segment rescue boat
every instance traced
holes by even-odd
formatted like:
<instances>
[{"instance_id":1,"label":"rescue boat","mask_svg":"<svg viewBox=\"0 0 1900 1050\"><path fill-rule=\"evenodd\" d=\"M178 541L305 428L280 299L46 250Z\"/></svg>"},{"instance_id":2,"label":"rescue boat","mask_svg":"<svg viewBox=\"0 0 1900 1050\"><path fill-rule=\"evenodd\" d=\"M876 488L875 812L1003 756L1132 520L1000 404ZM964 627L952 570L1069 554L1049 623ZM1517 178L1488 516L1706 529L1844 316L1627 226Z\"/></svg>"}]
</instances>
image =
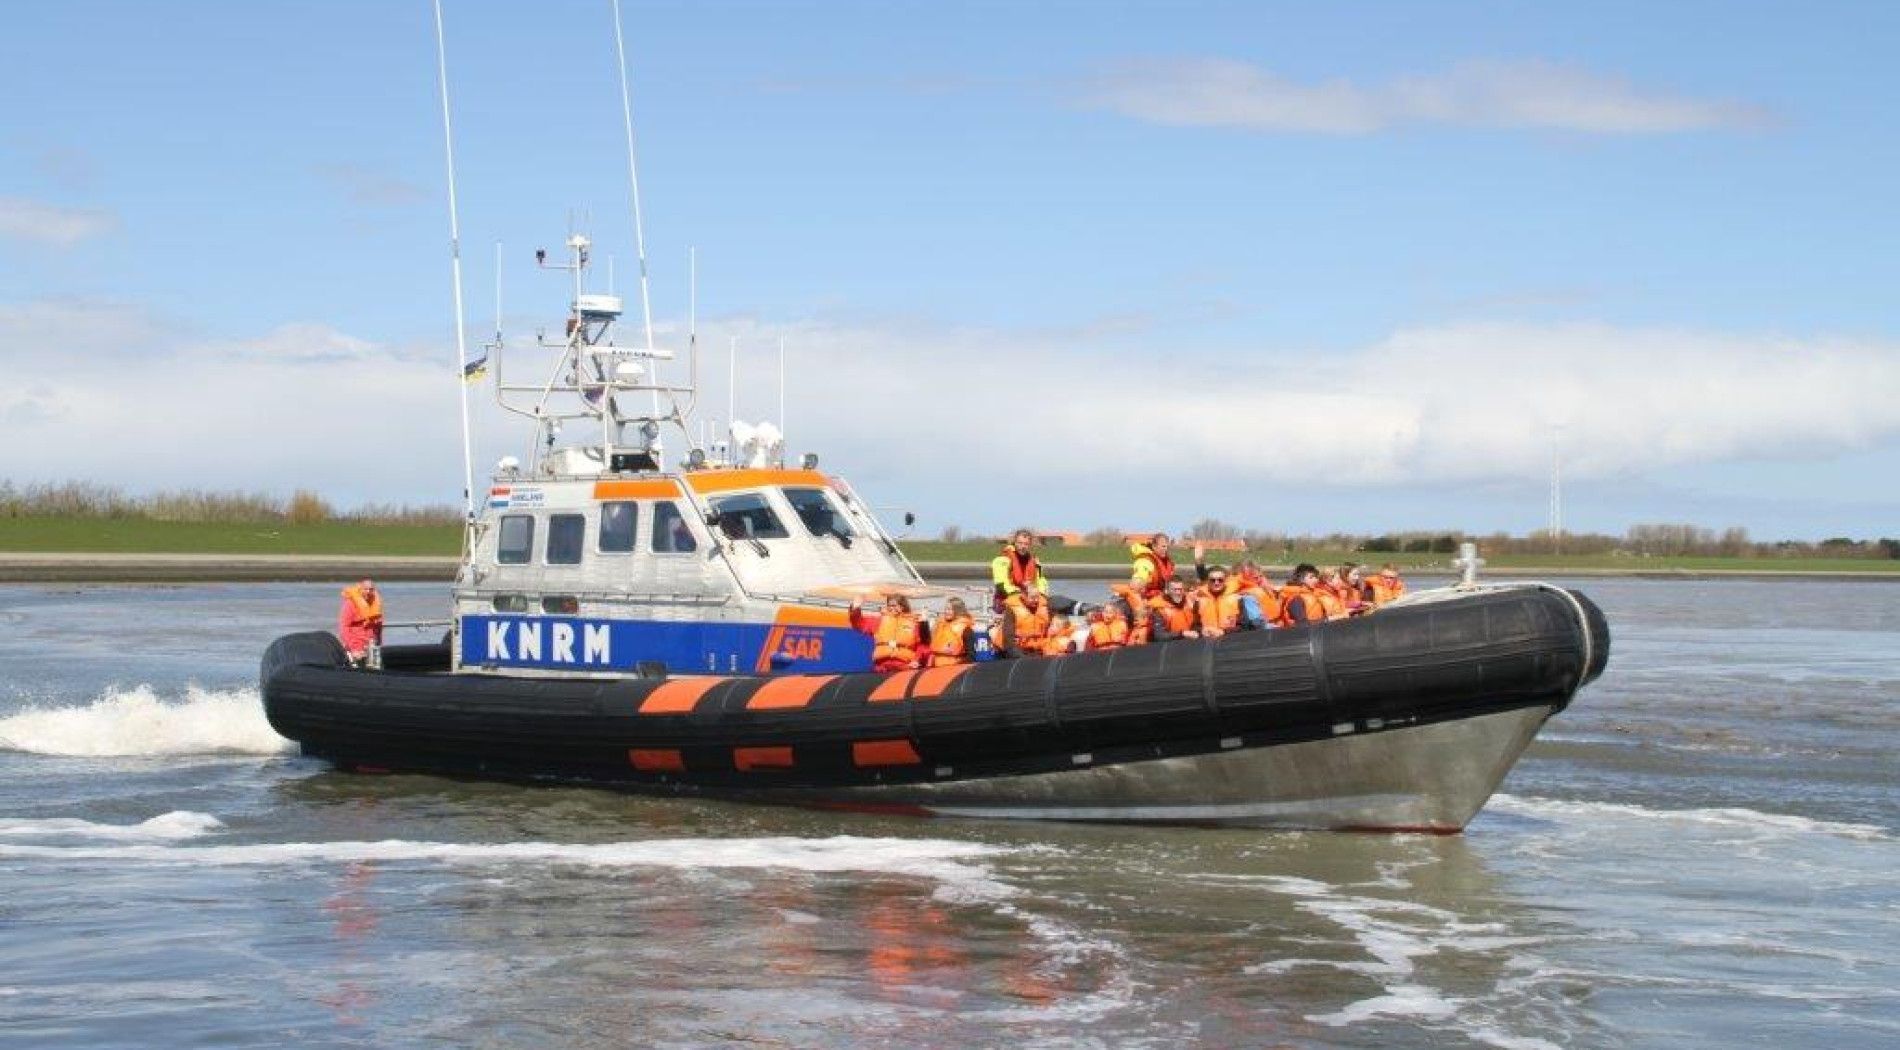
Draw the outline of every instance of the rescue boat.
<instances>
[{"instance_id":1,"label":"rescue boat","mask_svg":"<svg viewBox=\"0 0 1900 1050\"><path fill-rule=\"evenodd\" d=\"M355 668L328 632L279 638L262 657L261 690L270 724L308 754L351 772L404 772L577 784L915 814L1456 832L1477 812L1542 725L1604 669L1609 649L1607 622L1586 596L1550 585L1466 585L1416 594L1352 620L1051 657L996 659L980 645L972 663L872 674L871 640L848 622L848 593L936 595L862 498L811 456L787 466L782 441L769 427L739 429L746 440L689 448L676 465L662 467L661 425L690 434L677 402L661 414L622 408L637 395L679 395L626 363L666 359L665 351L620 348L609 341L620 300L583 291L578 275L555 384L511 385L502 374L501 347L491 347L499 400L537 423L530 463L504 458L471 525L442 643L384 648L377 667ZM600 443L557 447L562 420L600 436ZM570 240L570 268L586 271L586 237Z\"/></svg>"},{"instance_id":2,"label":"rescue boat","mask_svg":"<svg viewBox=\"0 0 1900 1050\"><path fill-rule=\"evenodd\" d=\"M927 584L858 492L808 454L791 464L777 429L733 423L717 442L696 416L697 339L689 339L686 381L660 380L675 354L655 344L641 249L645 341L623 346L613 335L624 301L587 288L591 240L569 236L566 262L537 264L572 275L564 337L538 335L521 368L498 336L475 361L461 352L457 261L458 349L464 374L488 371L498 405L533 424L527 459L503 458L469 522L440 643L386 647L358 667L328 632L297 633L275 640L261 659L261 698L270 724L309 755L350 773L412 773L610 787L802 805L955 816L1457 832L1477 812L1545 722L1604 670L1610 642L1603 614L1582 594L1548 585L1461 586L1416 594L1349 621L1055 656L994 659L978 629L972 662L874 674L871 639L851 625L849 597L901 592L925 605L946 593ZM683 440L684 454L669 453L664 436Z\"/></svg>"}]
</instances>

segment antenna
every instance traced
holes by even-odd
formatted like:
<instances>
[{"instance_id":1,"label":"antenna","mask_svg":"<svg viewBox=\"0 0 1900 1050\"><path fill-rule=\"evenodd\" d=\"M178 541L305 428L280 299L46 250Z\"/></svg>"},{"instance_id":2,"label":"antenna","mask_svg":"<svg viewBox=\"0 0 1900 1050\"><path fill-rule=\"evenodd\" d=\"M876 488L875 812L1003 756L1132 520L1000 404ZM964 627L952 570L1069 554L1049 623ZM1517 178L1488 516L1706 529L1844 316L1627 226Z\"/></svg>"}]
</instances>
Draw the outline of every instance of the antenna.
<instances>
[{"instance_id":1,"label":"antenna","mask_svg":"<svg viewBox=\"0 0 1900 1050\"><path fill-rule=\"evenodd\" d=\"M442 105L448 187L448 205L451 239L451 254L457 359L454 371L460 404L462 448L465 472L464 499L464 543L474 522L472 456L467 392L464 374L467 363L464 323L463 290L459 242L459 229L452 133L441 0L434 0L434 6L440 92Z\"/></svg>"},{"instance_id":2,"label":"antenna","mask_svg":"<svg viewBox=\"0 0 1900 1050\"><path fill-rule=\"evenodd\" d=\"M1553 554L1561 554L1563 532L1562 517L1561 464L1561 429L1554 431L1551 451L1549 512Z\"/></svg>"},{"instance_id":3,"label":"antenna","mask_svg":"<svg viewBox=\"0 0 1900 1050\"><path fill-rule=\"evenodd\" d=\"M630 91L619 0L612 0L616 47L623 102L623 116L637 253L638 257L646 350L655 349L648 271L631 111ZM652 391L652 413L656 420L660 414L659 391L656 386ZM656 433L651 439L651 447L657 454L662 446Z\"/></svg>"},{"instance_id":4,"label":"antenna","mask_svg":"<svg viewBox=\"0 0 1900 1050\"><path fill-rule=\"evenodd\" d=\"M503 318L502 274L503 270L503 243L497 240L495 245L496 251L495 278L495 341L498 347L502 340Z\"/></svg>"},{"instance_id":5,"label":"antenna","mask_svg":"<svg viewBox=\"0 0 1900 1050\"><path fill-rule=\"evenodd\" d=\"M783 464L784 436L786 432L786 368L785 339L780 335L778 342L779 401L777 422L781 438L781 467Z\"/></svg>"}]
</instances>

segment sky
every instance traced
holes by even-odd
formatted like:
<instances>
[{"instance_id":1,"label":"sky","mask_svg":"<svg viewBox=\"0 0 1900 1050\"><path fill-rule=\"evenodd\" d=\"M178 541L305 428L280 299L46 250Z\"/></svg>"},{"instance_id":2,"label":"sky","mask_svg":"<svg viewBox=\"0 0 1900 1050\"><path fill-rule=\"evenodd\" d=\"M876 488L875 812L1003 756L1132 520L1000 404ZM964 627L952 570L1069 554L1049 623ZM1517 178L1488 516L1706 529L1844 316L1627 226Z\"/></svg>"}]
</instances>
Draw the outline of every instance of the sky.
<instances>
[{"instance_id":1,"label":"sky","mask_svg":"<svg viewBox=\"0 0 1900 1050\"><path fill-rule=\"evenodd\" d=\"M737 344L739 418L778 415L777 345L785 340L787 445L845 476L889 517L915 511L918 531L1182 527L1204 517L1285 533L1548 528L1553 464L1560 464L1564 528L1613 533L1650 521L1747 528L1755 539L1900 536L1900 223L1893 187L1900 160L1900 5L1853 3L758 3L622 1L658 340L684 352L694 252L702 381L695 426L726 423L728 349ZM72 2L10 10L0 59L0 479L325 495L337 503L459 503L463 478L443 140L432 9L425 0L292 4ZM628 295L621 341L639 343L637 268L610 1L443 2L470 352L501 325L511 367L528 368L536 329L559 331L570 287L531 258L579 227L596 242L593 288ZM478 473L533 439L472 387Z\"/></svg>"}]
</instances>

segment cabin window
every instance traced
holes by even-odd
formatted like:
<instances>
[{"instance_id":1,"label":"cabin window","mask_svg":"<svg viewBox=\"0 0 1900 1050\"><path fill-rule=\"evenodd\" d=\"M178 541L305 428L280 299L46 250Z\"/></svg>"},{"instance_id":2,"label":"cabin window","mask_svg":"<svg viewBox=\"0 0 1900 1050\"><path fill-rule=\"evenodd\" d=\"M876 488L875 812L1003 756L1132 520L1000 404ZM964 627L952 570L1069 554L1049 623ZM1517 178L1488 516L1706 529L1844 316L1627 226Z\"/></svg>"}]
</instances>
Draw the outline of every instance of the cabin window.
<instances>
[{"instance_id":1,"label":"cabin window","mask_svg":"<svg viewBox=\"0 0 1900 1050\"><path fill-rule=\"evenodd\" d=\"M585 517L579 514L556 514L550 516L546 552L546 562L551 565L576 565L581 563L583 550L585 530Z\"/></svg>"},{"instance_id":2,"label":"cabin window","mask_svg":"<svg viewBox=\"0 0 1900 1050\"><path fill-rule=\"evenodd\" d=\"M656 553L680 553L696 551L697 542L675 502L667 501L655 504L652 523L651 540L652 550Z\"/></svg>"},{"instance_id":3,"label":"cabin window","mask_svg":"<svg viewBox=\"0 0 1900 1050\"><path fill-rule=\"evenodd\" d=\"M598 537L598 550L603 553L628 553L634 550L637 531L637 504L629 501L615 501L601 503Z\"/></svg>"},{"instance_id":4,"label":"cabin window","mask_svg":"<svg viewBox=\"0 0 1900 1050\"><path fill-rule=\"evenodd\" d=\"M531 560L534 534L534 518L528 515L504 515L501 519L498 539L497 560L499 564L514 565L528 564Z\"/></svg>"},{"instance_id":5,"label":"cabin window","mask_svg":"<svg viewBox=\"0 0 1900 1050\"><path fill-rule=\"evenodd\" d=\"M720 515L721 528L728 537L735 539L768 539L785 538L790 535L762 493L746 493L732 496L715 498L710 501L713 510Z\"/></svg>"},{"instance_id":6,"label":"cabin window","mask_svg":"<svg viewBox=\"0 0 1900 1050\"><path fill-rule=\"evenodd\" d=\"M784 495L809 533L816 537L840 536L848 540L856 535L855 531L827 494L822 489L810 488L806 489L784 489Z\"/></svg>"},{"instance_id":7,"label":"cabin window","mask_svg":"<svg viewBox=\"0 0 1900 1050\"><path fill-rule=\"evenodd\" d=\"M526 596L518 594L498 594L493 597L492 606L497 612L512 613L525 612L528 608L528 600Z\"/></svg>"}]
</instances>

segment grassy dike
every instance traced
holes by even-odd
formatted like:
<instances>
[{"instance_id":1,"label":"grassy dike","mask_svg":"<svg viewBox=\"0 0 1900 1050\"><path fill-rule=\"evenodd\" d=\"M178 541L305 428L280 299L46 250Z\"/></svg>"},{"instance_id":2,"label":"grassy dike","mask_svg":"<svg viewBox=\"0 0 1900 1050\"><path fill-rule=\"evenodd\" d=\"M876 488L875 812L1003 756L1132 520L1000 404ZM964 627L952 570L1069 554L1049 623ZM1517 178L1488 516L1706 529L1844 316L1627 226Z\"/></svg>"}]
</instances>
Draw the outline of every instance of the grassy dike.
<instances>
[{"instance_id":1,"label":"grassy dike","mask_svg":"<svg viewBox=\"0 0 1900 1050\"><path fill-rule=\"evenodd\" d=\"M369 572L380 559L384 571L397 572L403 559L413 559L411 578L447 577L438 560L457 557L460 532L453 526L420 526L335 522L303 525L169 522L133 519L23 517L0 519L0 579L270 579L273 561L305 560L304 568L274 578L326 578L334 574L350 575L353 560ZM1485 555L1489 570L1617 574L1688 573L1772 575L1787 574L1838 574L1900 579L1900 560L1863 558L1675 557L1516 555ZM1390 560L1409 572L1448 572L1450 556L1441 554L1379 554L1333 550L1260 551L1255 557L1277 567L1307 561L1325 565L1351 559L1376 565ZM997 545L987 541L956 543L906 541L902 548L913 561L934 566L981 566L996 554ZM1126 547L1047 547L1038 554L1058 574L1062 565L1116 566L1128 563ZM139 571L141 555L166 568ZM1233 555L1216 551L1210 561L1230 561Z\"/></svg>"}]
</instances>

